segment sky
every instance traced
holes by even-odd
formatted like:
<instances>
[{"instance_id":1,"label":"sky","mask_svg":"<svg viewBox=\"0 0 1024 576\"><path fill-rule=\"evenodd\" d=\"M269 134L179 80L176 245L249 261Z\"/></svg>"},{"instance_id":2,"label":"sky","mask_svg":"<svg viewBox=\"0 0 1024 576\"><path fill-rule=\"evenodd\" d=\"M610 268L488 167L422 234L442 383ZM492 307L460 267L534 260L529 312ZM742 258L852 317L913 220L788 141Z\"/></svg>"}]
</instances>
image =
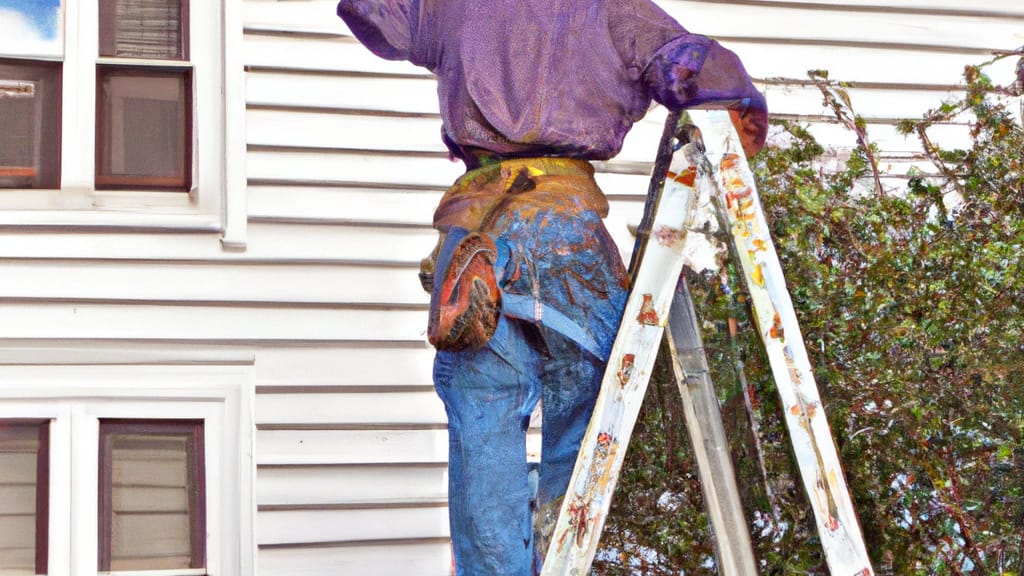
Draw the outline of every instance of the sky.
<instances>
[{"instance_id":1,"label":"sky","mask_svg":"<svg viewBox=\"0 0 1024 576\"><path fill-rule=\"evenodd\" d=\"M15 55L58 56L62 55L61 12L61 0L0 0L0 40L0 53Z\"/></svg>"},{"instance_id":2,"label":"sky","mask_svg":"<svg viewBox=\"0 0 1024 576\"><path fill-rule=\"evenodd\" d=\"M29 22L32 28L36 30L40 38L51 40L57 37L59 17L60 0L0 0L0 10L18 12Z\"/></svg>"}]
</instances>

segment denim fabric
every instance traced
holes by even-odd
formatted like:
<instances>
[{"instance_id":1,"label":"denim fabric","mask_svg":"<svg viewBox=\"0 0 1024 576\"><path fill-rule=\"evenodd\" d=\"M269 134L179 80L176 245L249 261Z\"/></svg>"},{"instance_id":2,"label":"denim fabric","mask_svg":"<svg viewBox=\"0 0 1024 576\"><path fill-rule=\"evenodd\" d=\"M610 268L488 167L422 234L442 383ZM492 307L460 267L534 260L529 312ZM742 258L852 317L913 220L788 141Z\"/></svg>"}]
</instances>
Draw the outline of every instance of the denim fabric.
<instances>
[{"instance_id":1,"label":"denim fabric","mask_svg":"<svg viewBox=\"0 0 1024 576\"><path fill-rule=\"evenodd\" d=\"M529 418L538 400L542 400L543 437L536 506L546 508L564 494L574 466L578 448L589 421L604 372L604 362L543 325L502 316L493 338L483 348L436 354L434 369L435 388L445 405L449 423L449 499L451 527L457 575L472 576L531 575L535 556L542 556L545 550L535 550L525 442ZM504 292L532 295L578 322L606 352L611 348L625 301L625 274L619 255L597 214L588 210L574 215L555 210L523 208L498 219L489 232L510 247L512 255L506 269L499 271ZM546 541L550 534L541 534L540 541Z\"/></svg>"}]
</instances>

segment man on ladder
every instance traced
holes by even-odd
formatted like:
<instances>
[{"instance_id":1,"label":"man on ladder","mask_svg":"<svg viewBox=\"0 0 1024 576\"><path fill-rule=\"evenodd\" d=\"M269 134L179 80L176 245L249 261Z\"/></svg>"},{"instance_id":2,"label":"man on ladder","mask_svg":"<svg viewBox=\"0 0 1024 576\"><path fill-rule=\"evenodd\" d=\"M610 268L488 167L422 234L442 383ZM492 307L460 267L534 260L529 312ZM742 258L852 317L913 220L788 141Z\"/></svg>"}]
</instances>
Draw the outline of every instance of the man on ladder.
<instances>
[{"instance_id":1,"label":"man on ladder","mask_svg":"<svg viewBox=\"0 0 1024 576\"><path fill-rule=\"evenodd\" d=\"M539 568L599 389L629 287L618 252L602 223L609 205L594 180L590 160L605 160L617 154L630 127L644 115L653 100L673 109L710 105L730 108L748 156L762 148L767 129L766 104L734 54L706 37L689 33L649 0L340 0L338 12L359 40L380 57L409 60L436 73L445 145L469 170L444 195L433 218L442 240L424 268L425 286L432 290L429 336L437 350L433 382L448 412L450 444L450 519L457 574L474 576L529 575ZM535 528L530 509L525 444L527 421L539 399L543 407L543 436Z\"/></svg>"}]
</instances>

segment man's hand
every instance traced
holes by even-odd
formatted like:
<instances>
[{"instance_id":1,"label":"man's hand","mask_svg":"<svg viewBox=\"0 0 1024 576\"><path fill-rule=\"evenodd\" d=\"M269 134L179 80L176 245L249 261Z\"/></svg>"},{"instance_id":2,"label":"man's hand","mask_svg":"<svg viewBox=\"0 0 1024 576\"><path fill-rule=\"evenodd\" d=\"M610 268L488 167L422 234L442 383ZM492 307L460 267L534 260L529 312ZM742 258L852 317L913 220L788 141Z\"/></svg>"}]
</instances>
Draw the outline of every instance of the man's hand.
<instances>
[{"instance_id":1,"label":"man's hand","mask_svg":"<svg viewBox=\"0 0 1024 576\"><path fill-rule=\"evenodd\" d=\"M757 89L736 55L716 42L697 35L682 36L678 43L658 54L648 67L645 73L654 98L670 109L695 108L728 109L747 156L752 157L763 148L768 130L768 115L765 97Z\"/></svg>"},{"instance_id":2,"label":"man's hand","mask_svg":"<svg viewBox=\"0 0 1024 576\"><path fill-rule=\"evenodd\" d=\"M768 127L768 114L764 97L757 93L757 98L744 100L744 102L734 107L729 107L729 111L733 124L737 131L747 158L751 158L763 148L766 139Z\"/></svg>"}]
</instances>

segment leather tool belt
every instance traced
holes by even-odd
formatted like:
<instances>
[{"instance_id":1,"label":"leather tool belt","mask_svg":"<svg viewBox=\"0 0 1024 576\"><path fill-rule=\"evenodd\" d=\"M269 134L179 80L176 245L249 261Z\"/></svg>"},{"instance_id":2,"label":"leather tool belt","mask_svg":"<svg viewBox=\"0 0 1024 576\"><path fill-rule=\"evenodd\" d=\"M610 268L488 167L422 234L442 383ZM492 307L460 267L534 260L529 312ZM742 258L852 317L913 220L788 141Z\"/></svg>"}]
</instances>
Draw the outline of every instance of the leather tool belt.
<instances>
[{"instance_id":1,"label":"leather tool belt","mask_svg":"<svg viewBox=\"0 0 1024 576\"><path fill-rule=\"evenodd\" d=\"M493 227L498 217L527 204L539 204L559 211L595 210L603 217L608 213L607 201L593 179L593 167L585 161L561 158L508 159L471 171L458 180L444 195L435 213L434 224L441 234L438 244L433 253L421 262L420 280L425 290L432 294L427 340L438 350L454 351L483 347L493 335L502 313L516 317L525 317L519 309L530 309L530 320L539 321L532 311L548 307L520 301L523 297L507 294L503 300L500 275L508 258L508 249L495 240ZM585 338L580 328L567 328L577 341ZM548 318L565 318L559 312L550 309ZM556 322L556 327L570 322Z\"/></svg>"},{"instance_id":2,"label":"leather tool belt","mask_svg":"<svg viewBox=\"0 0 1024 576\"><path fill-rule=\"evenodd\" d=\"M494 269L497 258L497 248L494 241L488 235L469 231L463 228L452 228L448 233L448 238L438 256L435 269L440 273L440 281L432 283L431 304L427 338L436 349L453 351L482 347L493 335L497 327L502 308L500 291Z\"/></svg>"}]
</instances>

